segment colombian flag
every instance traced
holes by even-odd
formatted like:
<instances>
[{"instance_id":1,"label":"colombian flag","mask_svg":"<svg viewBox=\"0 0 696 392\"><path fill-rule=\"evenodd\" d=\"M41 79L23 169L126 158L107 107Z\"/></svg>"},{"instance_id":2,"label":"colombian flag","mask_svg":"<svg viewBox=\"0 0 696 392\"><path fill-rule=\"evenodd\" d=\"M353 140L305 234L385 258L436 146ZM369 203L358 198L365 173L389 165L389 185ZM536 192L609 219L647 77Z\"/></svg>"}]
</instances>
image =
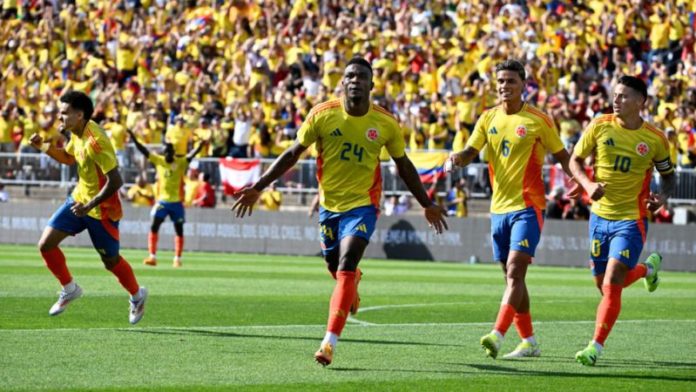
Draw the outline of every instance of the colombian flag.
<instances>
[{"instance_id":1,"label":"colombian flag","mask_svg":"<svg viewBox=\"0 0 696 392\"><path fill-rule=\"evenodd\" d=\"M417 152L410 152L408 155L416 168L420 177L421 182L425 184L432 183L437 181L445 176L443 165L450 155L446 152L415 151Z\"/></svg>"}]
</instances>

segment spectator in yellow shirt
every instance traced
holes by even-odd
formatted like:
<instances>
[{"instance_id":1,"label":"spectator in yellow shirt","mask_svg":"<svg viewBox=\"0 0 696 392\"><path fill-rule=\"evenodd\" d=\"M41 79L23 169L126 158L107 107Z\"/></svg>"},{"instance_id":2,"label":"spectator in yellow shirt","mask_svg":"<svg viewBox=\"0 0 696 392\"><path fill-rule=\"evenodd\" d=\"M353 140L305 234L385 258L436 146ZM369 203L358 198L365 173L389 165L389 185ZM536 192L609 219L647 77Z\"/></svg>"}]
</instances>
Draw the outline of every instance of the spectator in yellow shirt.
<instances>
[{"instance_id":1,"label":"spectator in yellow shirt","mask_svg":"<svg viewBox=\"0 0 696 392\"><path fill-rule=\"evenodd\" d=\"M133 206L138 207L150 207L154 205L155 195L151 184L147 182L144 174L139 174L136 179L136 183L132 186L130 188L127 193L127 200L131 202Z\"/></svg>"}]
</instances>

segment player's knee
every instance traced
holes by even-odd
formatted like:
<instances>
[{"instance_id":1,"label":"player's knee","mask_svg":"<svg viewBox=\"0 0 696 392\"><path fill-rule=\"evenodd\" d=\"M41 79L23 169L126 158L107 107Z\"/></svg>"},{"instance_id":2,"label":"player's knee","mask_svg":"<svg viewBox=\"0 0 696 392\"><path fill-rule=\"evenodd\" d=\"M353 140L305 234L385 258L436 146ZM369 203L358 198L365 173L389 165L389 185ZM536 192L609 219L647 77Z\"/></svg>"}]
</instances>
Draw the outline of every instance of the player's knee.
<instances>
[{"instance_id":1,"label":"player's knee","mask_svg":"<svg viewBox=\"0 0 696 392\"><path fill-rule=\"evenodd\" d=\"M103 257L101 258L105 268L110 271L118 264L119 260L118 254L117 256L107 257Z\"/></svg>"},{"instance_id":2,"label":"player's knee","mask_svg":"<svg viewBox=\"0 0 696 392\"><path fill-rule=\"evenodd\" d=\"M49 243L46 239L42 238L38 241L37 245L37 249L38 248L40 252L46 252L54 248L55 247L54 245Z\"/></svg>"}]
</instances>

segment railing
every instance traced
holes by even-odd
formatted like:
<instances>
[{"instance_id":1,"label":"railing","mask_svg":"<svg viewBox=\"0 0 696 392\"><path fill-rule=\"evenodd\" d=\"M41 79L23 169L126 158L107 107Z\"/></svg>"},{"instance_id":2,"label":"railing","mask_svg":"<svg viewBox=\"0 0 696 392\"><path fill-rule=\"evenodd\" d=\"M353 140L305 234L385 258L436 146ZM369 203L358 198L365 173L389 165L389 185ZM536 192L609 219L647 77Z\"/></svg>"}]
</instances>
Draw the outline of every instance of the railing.
<instances>
[{"instance_id":1,"label":"railing","mask_svg":"<svg viewBox=\"0 0 696 392\"><path fill-rule=\"evenodd\" d=\"M7 153L0 153L0 180L5 184L24 186L28 189L35 186L50 187L71 187L76 181L76 168L60 164L44 154L32 153L23 154ZM470 165L447 175L444 181L439 182L436 191L442 193L451 189L453 181L466 177L471 198L485 199L490 197L490 183L488 177L487 165L479 163ZM316 165L315 160L302 160L278 180L277 187L281 192L299 194L313 194L317 192ZM677 181L677 189L671 202L678 204L696 204L696 169L678 168L676 173ZM138 154L127 154L122 158L121 172L126 185L131 185L144 167L149 181L154 181L156 171ZM387 195L395 195L410 194L405 185L398 176L393 161L382 162L383 192ZM192 161L192 166L211 174L211 183L218 188L220 184L218 158L205 158ZM266 158L261 160L263 166L262 171L268 168L274 159ZM544 167L544 179L548 189L549 166ZM652 186L655 190L660 177L655 175Z\"/></svg>"}]
</instances>

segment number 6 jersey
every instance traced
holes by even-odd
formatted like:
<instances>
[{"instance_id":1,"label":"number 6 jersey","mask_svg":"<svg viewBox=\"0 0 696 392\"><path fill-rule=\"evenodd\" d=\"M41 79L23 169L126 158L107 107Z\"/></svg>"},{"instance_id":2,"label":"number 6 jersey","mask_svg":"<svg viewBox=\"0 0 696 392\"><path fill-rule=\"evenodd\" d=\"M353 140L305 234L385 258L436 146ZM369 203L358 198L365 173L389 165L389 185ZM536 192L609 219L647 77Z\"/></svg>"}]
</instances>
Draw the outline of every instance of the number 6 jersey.
<instances>
[{"instance_id":1,"label":"number 6 jersey","mask_svg":"<svg viewBox=\"0 0 696 392\"><path fill-rule=\"evenodd\" d=\"M646 201L650 192L650 184L653 168L656 167L661 174L668 174L674 171L670 162L668 142L662 131L644 121L639 129L631 130L621 127L613 114L598 116L588 125L574 151L576 156L585 158L594 152L594 182L605 184L605 194L600 200L593 203L592 210L596 215L609 220L632 220L641 219L647 216Z\"/></svg>"},{"instance_id":2,"label":"number 6 jersey","mask_svg":"<svg viewBox=\"0 0 696 392\"><path fill-rule=\"evenodd\" d=\"M315 106L310 112L298 132L297 139L305 148L316 142L316 148L318 152L317 163L317 176L320 186L320 204L326 209L333 212L343 212L359 207L370 205L379 208L382 186L379 155L383 145L392 157L399 158L405 156L405 144L401 128L395 119L383 108L373 104L365 115L358 117L349 115L344 109L341 99L334 99Z\"/></svg>"},{"instance_id":3,"label":"number 6 jersey","mask_svg":"<svg viewBox=\"0 0 696 392\"><path fill-rule=\"evenodd\" d=\"M546 152L557 153L564 148L553 121L541 111L525 103L519 112L512 114L507 114L502 106L496 106L483 113L477 122L472 135L467 145L480 151L487 145L489 162L489 171L493 192L491 212L497 214L519 211L531 207L543 211L546 205L544 184L542 177L542 169Z\"/></svg>"}]
</instances>

